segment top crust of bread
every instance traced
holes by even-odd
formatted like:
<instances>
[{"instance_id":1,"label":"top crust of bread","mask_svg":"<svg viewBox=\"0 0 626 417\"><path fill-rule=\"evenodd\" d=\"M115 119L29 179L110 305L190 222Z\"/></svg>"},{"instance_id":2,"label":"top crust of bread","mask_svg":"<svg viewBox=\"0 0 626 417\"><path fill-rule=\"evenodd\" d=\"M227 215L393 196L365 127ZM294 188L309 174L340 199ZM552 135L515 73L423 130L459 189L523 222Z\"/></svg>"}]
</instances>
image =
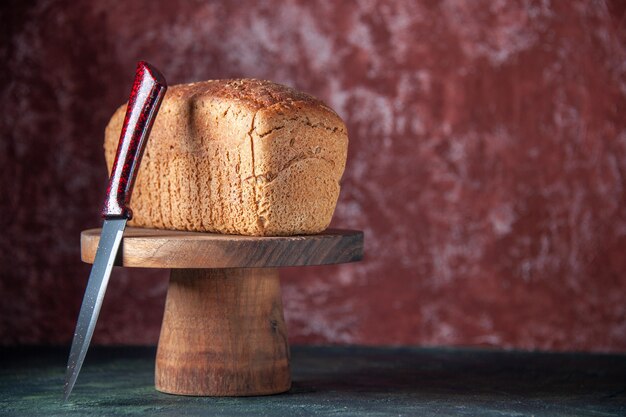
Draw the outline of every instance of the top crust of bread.
<instances>
[{"instance_id":1,"label":"top crust of bread","mask_svg":"<svg viewBox=\"0 0 626 417\"><path fill-rule=\"evenodd\" d=\"M248 105L251 110L256 110L279 103L299 102L322 107L333 113L322 101L312 96L294 89L271 81L252 79L229 79L225 80L213 80L173 86L170 90L172 95L184 101L198 95L207 96L217 100L223 100L237 102Z\"/></svg>"}]
</instances>

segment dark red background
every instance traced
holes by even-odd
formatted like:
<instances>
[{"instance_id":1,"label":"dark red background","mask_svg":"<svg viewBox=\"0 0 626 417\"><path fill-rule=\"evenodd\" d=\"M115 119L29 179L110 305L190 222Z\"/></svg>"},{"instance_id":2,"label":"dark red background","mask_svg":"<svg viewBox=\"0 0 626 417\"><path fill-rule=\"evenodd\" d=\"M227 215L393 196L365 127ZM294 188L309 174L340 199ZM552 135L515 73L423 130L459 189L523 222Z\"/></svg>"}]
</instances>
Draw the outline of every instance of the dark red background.
<instances>
[{"instance_id":1,"label":"dark red background","mask_svg":"<svg viewBox=\"0 0 626 417\"><path fill-rule=\"evenodd\" d=\"M171 84L214 78L259 77L285 83L324 99L345 119L351 136L349 160L333 225L365 230L367 259L360 264L284 270L284 301L292 343L475 345L536 349L626 351L626 33L623 3L596 1L353 1L339 2L279 1L253 2L153 1L8 1L1 8L0 133L1 137L0 344L69 343L89 270L79 259L79 232L98 225L106 178L102 147L104 125L116 107L127 99L136 61L144 58L161 69ZM156 343L167 282L165 271L116 269L112 278L95 338L96 343Z\"/></svg>"}]
</instances>

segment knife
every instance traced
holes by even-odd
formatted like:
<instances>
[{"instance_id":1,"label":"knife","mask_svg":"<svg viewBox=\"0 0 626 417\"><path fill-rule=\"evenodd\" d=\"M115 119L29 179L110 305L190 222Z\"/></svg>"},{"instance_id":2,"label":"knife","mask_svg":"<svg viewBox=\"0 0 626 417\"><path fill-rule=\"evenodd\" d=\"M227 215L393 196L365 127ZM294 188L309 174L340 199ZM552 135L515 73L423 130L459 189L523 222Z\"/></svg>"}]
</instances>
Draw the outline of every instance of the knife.
<instances>
[{"instance_id":1,"label":"knife","mask_svg":"<svg viewBox=\"0 0 626 417\"><path fill-rule=\"evenodd\" d=\"M166 80L156 68L144 61L140 61L137 66L136 73L130 96L117 150L110 177L102 215L104 220L100 239L78 318L67 366L63 401L67 400L74 386L89 346L96 324L113 265L116 258L126 224L133 217L129 204L134 183L149 134L155 118L167 89Z\"/></svg>"}]
</instances>

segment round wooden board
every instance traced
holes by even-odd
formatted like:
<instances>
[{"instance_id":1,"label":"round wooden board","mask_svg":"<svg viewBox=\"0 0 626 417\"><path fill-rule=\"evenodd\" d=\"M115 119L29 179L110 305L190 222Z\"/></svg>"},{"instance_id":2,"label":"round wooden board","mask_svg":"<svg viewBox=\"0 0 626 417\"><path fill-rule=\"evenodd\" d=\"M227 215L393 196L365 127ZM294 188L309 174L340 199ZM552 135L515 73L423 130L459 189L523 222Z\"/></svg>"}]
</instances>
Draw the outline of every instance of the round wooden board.
<instances>
[{"instance_id":1,"label":"round wooden board","mask_svg":"<svg viewBox=\"0 0 626 417\"><path fill-rule=\"evenodd\" d=\"M277 237L260 237L139 228L127 227L122 242L115 265L129 267L170 268L208 268L277 267L334 264L358 261L363 258L363 231L330 229L316 235ZM81 257L84 262L93 263L99 240L101 229L91 229L81 232Z\"/></svg>"}]
</instances>

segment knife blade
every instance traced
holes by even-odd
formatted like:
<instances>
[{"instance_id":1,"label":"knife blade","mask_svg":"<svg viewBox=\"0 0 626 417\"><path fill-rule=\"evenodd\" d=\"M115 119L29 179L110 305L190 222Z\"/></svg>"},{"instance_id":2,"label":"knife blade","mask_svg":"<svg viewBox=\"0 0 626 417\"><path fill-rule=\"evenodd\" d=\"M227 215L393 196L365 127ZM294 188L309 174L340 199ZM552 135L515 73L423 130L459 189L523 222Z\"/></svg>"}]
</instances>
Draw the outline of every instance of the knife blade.
<instances>
[{"instance_id":1,"label":"knife blade","mask_svg":"<svg viewBox=\"0 0 626 417\"><path fill-rule=\"evenodd\" d=\"M102 216L104 220L100 239L78 318L67 366L64 388L64 401L67 400L75 384L92 338L113 265L119 249L127 221L132 218L132 211L129 206L132 190L146 143L155 118L167 89L167 84L164 77L156 68L144 61L140 61L137 67L117 150L110 176Z\"/></svg>"}]
</instances>

